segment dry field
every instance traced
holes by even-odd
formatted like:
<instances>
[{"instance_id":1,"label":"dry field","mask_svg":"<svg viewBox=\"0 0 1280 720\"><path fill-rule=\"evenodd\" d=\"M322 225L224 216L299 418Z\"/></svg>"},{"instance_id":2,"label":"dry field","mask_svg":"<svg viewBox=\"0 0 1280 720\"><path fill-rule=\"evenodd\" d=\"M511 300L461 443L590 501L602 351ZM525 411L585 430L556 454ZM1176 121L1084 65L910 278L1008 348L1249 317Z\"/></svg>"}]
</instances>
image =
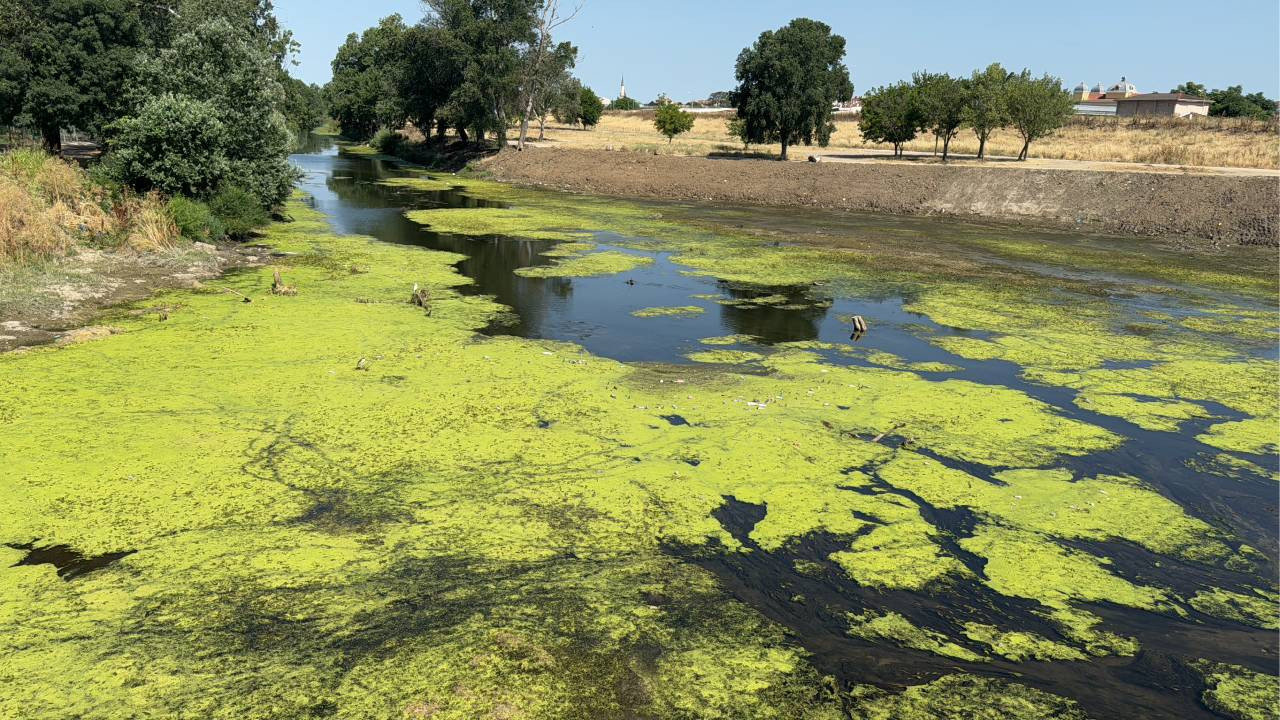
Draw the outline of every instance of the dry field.
<instances>
[{"instance_id":1,"label":"dry field","mask_svg":"<svg viewBox=\"0 0 1280 720\"><path fill-rule=\"evenodd\" d=\"M1078 117L1050 137L1031 144L1030 155L1034 158L1083 161L1164 164L1215 167L1280 168L1280 140L1277 123L1223 118L1209 118L1192 121L1168 118L1123 119ZM698 115L693 129L670 144L652 126L652 110L605 114L598 127L589 131L561 126L547 126L549 144L577 148L643 150L661 154L700 155L742 152L742 145L727 134L728 115ZM862 141L855 118L839 119L830 146L820 151L829 154L874 150L891 150L890 146ZM988 142L989 156L1016 156L1022 143L1015 130L1003 130ZM952 143L953 154L977 154L977 139L966 129ZM906 145L910 151L933 152L933 136L924 136ZM750 152L778 153L779 146L751 146ZM799 158L819 149L799 147L794 154Z\"/></svg>"}]
</instances>

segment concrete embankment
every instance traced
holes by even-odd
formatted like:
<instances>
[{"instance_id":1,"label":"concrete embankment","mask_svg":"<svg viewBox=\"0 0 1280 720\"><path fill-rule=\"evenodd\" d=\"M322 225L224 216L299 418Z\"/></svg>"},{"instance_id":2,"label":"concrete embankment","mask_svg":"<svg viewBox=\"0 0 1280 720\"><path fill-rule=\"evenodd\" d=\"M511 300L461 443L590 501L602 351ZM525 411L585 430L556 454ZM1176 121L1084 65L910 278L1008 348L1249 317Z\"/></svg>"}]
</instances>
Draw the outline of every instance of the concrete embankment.
<instances>
[{"instance_id":1,"label":"concrete embankment","mask_svg":"<svg viewBox=\"0 0 1280 720\"><path fill-rule=\"evenodd\" d=\"M499 180L607 195L744 204L809 207L919 215L935 214L987 219L1044 227L1074 227L1091 232L1180 238L1197 241L1280 246L1280 177L995 167L966 167L901 163L785 163L767 160L660 156L614 151L532 149L524 152L507 152L483 162L483 167Z\"/></svg>"}]
</instances>

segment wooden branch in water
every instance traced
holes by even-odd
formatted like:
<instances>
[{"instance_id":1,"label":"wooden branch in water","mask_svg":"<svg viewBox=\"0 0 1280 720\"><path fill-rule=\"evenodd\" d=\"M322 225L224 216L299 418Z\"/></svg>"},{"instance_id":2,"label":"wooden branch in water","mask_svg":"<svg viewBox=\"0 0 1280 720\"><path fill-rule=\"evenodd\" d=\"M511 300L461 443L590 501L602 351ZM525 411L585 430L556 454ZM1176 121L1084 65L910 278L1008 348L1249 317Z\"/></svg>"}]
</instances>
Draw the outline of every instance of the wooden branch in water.
<instances>
[{"instance_id":1,"label":"wooden branch in water","mask_svg":"<svg viewBox=\"0 0 1280 720\"><path fill-rule=\"evenodd\" d=\"M871 439L871 443L878 443L891 433L905 426L905 423L896 423L889 429L877 435Z\"/></svg>"}]
</instances>

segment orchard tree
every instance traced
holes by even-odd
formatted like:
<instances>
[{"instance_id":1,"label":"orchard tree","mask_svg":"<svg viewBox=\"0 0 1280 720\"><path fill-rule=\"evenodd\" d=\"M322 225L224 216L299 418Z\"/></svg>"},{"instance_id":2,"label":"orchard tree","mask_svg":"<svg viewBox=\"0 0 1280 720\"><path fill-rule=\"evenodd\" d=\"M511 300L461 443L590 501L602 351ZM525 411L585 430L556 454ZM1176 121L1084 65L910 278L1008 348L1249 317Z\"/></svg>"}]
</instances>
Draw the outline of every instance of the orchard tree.
<instances>
[{"instance_id":1,"label":"orchard tree","mask_svg":"<svg viewBox=\"0 0 1280 720\"><path fill-rule=\"evenodd\" d=\"M892 143L895 157L902 157L902 145L915 138L918 129L923 122L914 87L904 82L900 82L893 85L874 89L864 97L859 123L861 135L866 140L879 143Z\"/></svg>"},{"instance_id":2,"label":"orchard tree","mask_svg":"<svg viewBox=\"0 0 1280 720\"><path fill-rule=\"evenodd\" d=\"M1031 142L1045 136L1064 125L1073 113L1074 104L1069 93L1062 88L1061 80L1046 74L1040 78L1033 78L1027 69L1010 79L1007 92L1009 117L1011 125L1017 129L1025 142L1017 159L1026 160Z\"/></svg>"},{"instance_id":3,"label":"orchard tree","mask_svg":"<svg viewBox=\"0 0 1280 720\"><path fill-rule=\"evenodd\" d=\"M691 130L695 120L693 113L681 110L677 105L669 101L659 105L656 111L654 125L659 132L667 137L670 144L675 136Z\"/></svg>"},{"instance_id":4,"label":"orchard tree","mask_svg":"<svg viewBox=\"0 0 1280 720\"><path fill-rule=\"evenodd\" d=\"M825 146L834 128L832 105L851 96L852 88L848 70L842 62L845 50L845 38L831 33L830 27L814 20L798 18L779 30L763 32L754 44L740 52L736 66L737 88L734 92L738 117L742 119L751 142L763 142L772 137L781 143L781 159L786 161L789 146L803 140L811 141L815 138Z\"/></svg>"},{"instance_id":5,"label":"orchard tree","mask_svg":"<svg viewBox=\"0 0 1280 720\"><path fill-rule=\"evenodd\" d=\"M942 161L947 162L949 151L949 144L959 131L963 121L964 113L969 98L967 84L963 79L954 78L945 73L930 73L926 71L913 74L913 83L919 110L921 127L933 132L936 138L941 139L943 146Z\"/></svg>"},{"instance_id":6,"label":"orchard tree","mask_svg":"<svg viewBox=\"0 0 1280 720\"><path fill-rule=\"evenodd\" d=\"M2 0L0 8L0 124L25 124L38 129L48 150L56 152L61 149L61 130L73 127L95 132L124 113L125 91L132 81L134 58L148 41L140 3L120 0Z\"/></svg>"},{"instance_id":7,"label":"orchard tree","mask_svg":"<svg viewBox=\"0 0 1280 720\"><path fill-rule=\"evenodd\" d=\"M1009 124L1007 91L1010 74L999 63L993 63L984 70L973 72L968 81L968 92L967 101L963 111L963 123L973 130L979 141L977 156L979 160L985 159L985 149L988 139L994 131Z\"/></svg>"}]
</instances>

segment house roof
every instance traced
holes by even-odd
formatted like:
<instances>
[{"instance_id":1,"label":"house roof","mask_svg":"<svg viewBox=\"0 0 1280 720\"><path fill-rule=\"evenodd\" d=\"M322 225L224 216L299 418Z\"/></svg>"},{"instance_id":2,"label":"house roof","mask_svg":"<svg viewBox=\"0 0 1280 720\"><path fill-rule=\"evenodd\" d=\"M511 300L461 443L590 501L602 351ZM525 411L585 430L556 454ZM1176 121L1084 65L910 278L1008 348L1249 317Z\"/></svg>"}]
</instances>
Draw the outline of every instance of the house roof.
<instances>
[{"instance_id":1,"label":"house roof","mask_svg":"<svg viewBox=\"0 0 1280 720\"><path fill-rule=\"evenodd\" d=\"M1211 104L1210 99L1183 93L1149 93L1132 96L1127 98L1117 98L1117 102L1161 101L1167 101L1172 100L1180 102L1199 104Z\"/></svg>"},{"instance_id":2,"label":"house roof","mask_svg":"<svg viewBox=\"0 0 1280 720\"><path fill-rule=\"evenodd\" d=\"M1096 98L1092 98L1087 100L1081 100L1075 101L1075 104L1080 105L1088 105L1107 106L1116 104L1117 100L1116 99Z\"/></svg>"}]
</instances>

